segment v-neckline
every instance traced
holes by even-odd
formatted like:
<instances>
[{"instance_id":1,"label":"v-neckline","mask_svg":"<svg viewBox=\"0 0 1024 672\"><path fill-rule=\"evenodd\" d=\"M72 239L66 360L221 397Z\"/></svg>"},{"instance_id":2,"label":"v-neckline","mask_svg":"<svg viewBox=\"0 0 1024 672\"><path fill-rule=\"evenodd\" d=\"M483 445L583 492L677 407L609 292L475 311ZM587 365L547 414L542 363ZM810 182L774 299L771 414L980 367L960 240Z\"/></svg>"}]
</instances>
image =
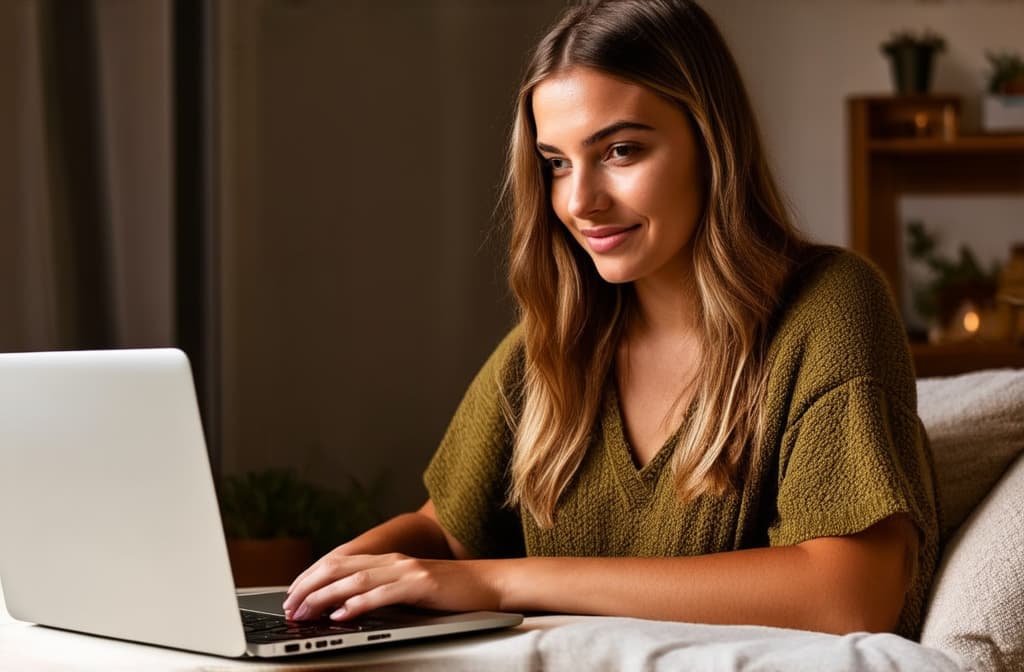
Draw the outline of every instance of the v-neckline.
<instances>
[{"instance_id":1,"label":"v-neckline","mask_svg":"<svg viewBox=\"0 0 1024 672\"><path fill-rule=\"evenodd\" d=\"M653 493L665 464L674 452L676 444L684 426L689 422L693 409L693 403L686 411L681 425L672 433L654 456L646 465L638 466L634 459L634 451L625 434L622 413L616 384L612 383L608 385L602 423L605 443L608 449L607 453L620 482L635 503L646 501Z\"/></svg>"}]
</instances>

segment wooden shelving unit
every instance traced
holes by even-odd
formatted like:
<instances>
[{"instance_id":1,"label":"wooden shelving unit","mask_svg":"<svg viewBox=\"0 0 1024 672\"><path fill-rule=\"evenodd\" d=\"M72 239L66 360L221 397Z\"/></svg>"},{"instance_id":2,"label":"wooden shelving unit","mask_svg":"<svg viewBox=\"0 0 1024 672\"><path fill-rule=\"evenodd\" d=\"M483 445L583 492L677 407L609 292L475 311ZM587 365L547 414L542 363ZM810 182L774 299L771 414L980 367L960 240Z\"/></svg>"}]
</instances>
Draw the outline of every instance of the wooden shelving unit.
<instances>
[{"instance_id":1,"label":"wooden shelving unit","mask_svg":"<svg viewBox=\"0 0 1024 672\"><path fill-rule=\"evenodd\" d=\"M951 140L927 138L919 139L912 138L904 139L894 138L868 140L868 151L874 154L913 155L917 154L940 155L945 154L962 156L975 154L994 155L1008 154L1013 155L1024 151L1024 135L978 135L974 136L961 136Z\"/></svg>"},{"instance_id":2,"label":"wooden shelving unit","mask_svg":"<svg viewBox=\"0 0 1024 672\"><path fill-rule=\"evenodd\" d=\"M873 260L885 274L898 297L902 284L902 227L898 217L898 198L905 194L967 194L1024 193L1024 135L987 135L965 136L957 134L959 99L949 96L902 96L855 97L847 100L850 156L851 238L853 248ZM1024 348L1006 344L969 343L944 345L914 344L912 351L918 376L949 375L973 370L1003 366L1024 367Z\"/></svg>"},{"instance_id":3,"label":"wooden shelving unit","mask_svg":"<svg viewBox=\"0 0 1024 672\"><path fill-rule=\"evenodd\" d=\"M974 370L1005 367L1024 368L1024 348L1008 344L982 343L969 343L931 344L923 343L911 343L911 353L919 376L938 376L953 375Z\"/></svg>"}]
</instances>

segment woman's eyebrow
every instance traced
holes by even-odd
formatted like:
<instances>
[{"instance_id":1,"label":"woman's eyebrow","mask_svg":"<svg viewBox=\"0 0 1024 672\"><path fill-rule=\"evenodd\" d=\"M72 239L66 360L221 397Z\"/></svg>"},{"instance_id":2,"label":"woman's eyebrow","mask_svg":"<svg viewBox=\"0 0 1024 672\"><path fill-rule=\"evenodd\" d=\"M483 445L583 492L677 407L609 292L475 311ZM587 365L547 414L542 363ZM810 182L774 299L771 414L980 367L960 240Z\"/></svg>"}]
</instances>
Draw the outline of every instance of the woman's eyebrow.
<instances>
[{"instance_id":1,"label":"woman's eyebrow","mask_svg":"<svg viewBox=\"0 0 1024 672\"><path fill-rule=\"evenodd\" d=\"M584 147L592 145L611 135L623 130L634 130L651 131L655 130L653 127L643 123L627 121L618 121L598 130L583 140L582 145ZM546 153L557 154L563 153L558 148L541 142L537 142L536 146L538 150Z\"/></svg>"}]
</instances>

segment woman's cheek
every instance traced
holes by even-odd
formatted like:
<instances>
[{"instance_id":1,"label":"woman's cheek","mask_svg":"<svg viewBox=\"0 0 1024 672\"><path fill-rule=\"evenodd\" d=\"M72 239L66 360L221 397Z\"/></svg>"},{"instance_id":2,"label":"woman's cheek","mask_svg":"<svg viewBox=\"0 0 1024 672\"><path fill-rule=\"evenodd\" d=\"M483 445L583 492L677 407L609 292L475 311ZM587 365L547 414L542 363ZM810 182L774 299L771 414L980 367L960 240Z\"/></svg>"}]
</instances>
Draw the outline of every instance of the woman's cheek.
<instances>
[{"instance_id":1,"label":"woman's cheek","mask_svg":"<svg viewBox=\"0 0 1024 672\"><path fill-rule=\"evenodd\" d=\"M567 203L568 197L567 191L560 181L556 181L552 183L551 192L551 201L553 210L560 221L571 230L572 226L571 224L572 220L569 215Z\"/></svg>"}]
</instances>

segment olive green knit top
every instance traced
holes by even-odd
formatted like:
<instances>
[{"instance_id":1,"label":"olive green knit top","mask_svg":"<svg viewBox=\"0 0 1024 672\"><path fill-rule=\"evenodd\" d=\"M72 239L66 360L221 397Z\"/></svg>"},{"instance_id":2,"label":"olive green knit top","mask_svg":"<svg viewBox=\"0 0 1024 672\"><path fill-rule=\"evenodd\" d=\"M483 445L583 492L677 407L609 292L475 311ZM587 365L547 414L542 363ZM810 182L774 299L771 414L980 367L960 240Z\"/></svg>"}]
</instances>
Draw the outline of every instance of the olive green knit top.
<instances>
[{"instance_id":1,"label":"olive green knit top","mask_svg":"<svg viewBox=\"0 0 1024 672\"><path fill-rule=\"evenodd\" d=\"M671 440L644 468L636 468L624 432L613 379L610 375L602 414L595 424L592 444L556 508L554 528L540 529L531 517L505 507L512 436L501 409L502 386L514 385L523 368L523 347L516 329L499 346L471 384L424 476L427 487L443 527L478 557L553 556L687 556L756 547L791 545L813 538L854 534L895 513L907 513L917 526L920 540L915 577L906 598L896 632L916 638L937 557L938 527L934 473L927 438L916 412L916 387L905 336L885 282L874 268L852 253L820 247L792 276L769 350L769 376L765 403L766 436L750 469L735 491L721 496L704 495L685 505L676 498L670 466Z\"/></svg>"}]
</instances>

